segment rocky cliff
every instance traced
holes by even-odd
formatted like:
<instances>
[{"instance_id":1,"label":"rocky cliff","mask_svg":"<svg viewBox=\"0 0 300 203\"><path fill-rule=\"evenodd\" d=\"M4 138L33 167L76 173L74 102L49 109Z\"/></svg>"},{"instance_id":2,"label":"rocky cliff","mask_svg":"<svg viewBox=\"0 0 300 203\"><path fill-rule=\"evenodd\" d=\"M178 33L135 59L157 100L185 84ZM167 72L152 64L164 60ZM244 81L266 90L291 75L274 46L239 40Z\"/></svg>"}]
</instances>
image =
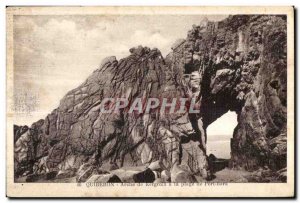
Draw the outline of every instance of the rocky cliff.
<instances>
[{"instance_id":1,"label":"rocky cliff","mask_svg":"<svg viewBox=\"0 0 300 203\"><path fill-rule=\"evenodd\" d=\"M228 111L235 111L238 116L238 124L234 130L231 146L231 158L229 166L236 169L255 170L262 168L272 171L277 171L286 167L287 125L286 99L287 75L287 47L286 20L285 16L232 15L220 22L201 21L199 25L194 25L187 35L186 39L179 39L172 47L172 52L164 58L158 50L140 46L129 50L131 55L118 61L112 56L103 60L99 68L81 85L67 93L60 103L59 107L55 109L45 118L29 126L14 126L15 156L15 177L42 175L54 174L53 177L77 175L77 181L84 181L93 174L98 176L104 171L118 171L104 180L116 179L126 173L126 168L136 166L144 166L142 172L133 173L133 182L142 182L147 177L165 177L165 180L176 182L195 182L193 174L198 174L207 179L211 178L210 167L207 162L206 149L206 128L213 122ZM103 98L120 98L126 98L131 102L136 98L196 98L201 113L164 114L156 111L140 114L130 114L124 110L110 114L100 113L100 105Z\"/></svg>"}]
</instances>

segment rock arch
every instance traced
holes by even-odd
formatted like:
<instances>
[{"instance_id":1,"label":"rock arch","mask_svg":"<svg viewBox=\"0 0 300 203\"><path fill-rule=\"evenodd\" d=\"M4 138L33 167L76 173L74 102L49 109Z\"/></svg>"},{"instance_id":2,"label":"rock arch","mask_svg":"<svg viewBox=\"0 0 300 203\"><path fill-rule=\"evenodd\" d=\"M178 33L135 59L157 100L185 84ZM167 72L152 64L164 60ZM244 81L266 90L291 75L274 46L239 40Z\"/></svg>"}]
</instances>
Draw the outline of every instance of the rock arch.
<instances>
[{"instance_id":1,"label":"rock arch","mask_svg":"<svg viewBox=\"0 0 300 203\"><path fill-rule=\"evenodd\" d=\"M234 111L238 114L238 124L234 131L231 147L232 153L230 166L250 170L265 167L277 170L286 167L286 106L286 81L287 77L286 44L286 20L284 16L237 15L229 17L219 22L204 22L189 31L185 40L181 40L172 47L172 52L163 58L159 50L140 46L129 50L131 55L118 61L113 57L106 58L102 64L83 84L69 92L61 101L59 107L51 112L45 119L35 123L29 129L25 128L15 131L15 171L17 175L23 174L31 166L30 172L41 173L37 169L41 161L46 162L46 171L59 170L66 170L66 165L76 170L84 163L109 170L126 165L146 165L158 160L174 176L172 181L176 181L174 174L182 174L185 170L194 173L199 172L207 178L207 163L205 147L206 130L209 125L229 110ZM166 116L154 113L135 117L122 112L115 114L101 114L99 105L104 97L122 97L132 99L139 97L145 98L154 97L196 97L200 108L200 114L183 114L179 116ZM34 150L21 150L20 137L26 132L25 146L34 146Z\"/></svg>"},{"instance_id":2,"label":"rock arch","mask_svg":"<svg viewBox=\"0 0 300 203\"><path fill-rule=\"evenodd\" d=\"M231 145L232 149L231 167L241 167L251 170L260 167L269 167L275 169L286 167L286 74L287 67L286 54L286 20L284 16L231 16L218 23L209 22L204 26L195 26L189 32L185 43L179 47L173 55L175 61L181 61L175 65L182 68L185 73L199 72L201 76L199 97L201 97L201 111L198 116L202 121L204 131L213 122L229 110L234 111L238 114L238 126L235 128Z\"/></svg>"}]
</instances>

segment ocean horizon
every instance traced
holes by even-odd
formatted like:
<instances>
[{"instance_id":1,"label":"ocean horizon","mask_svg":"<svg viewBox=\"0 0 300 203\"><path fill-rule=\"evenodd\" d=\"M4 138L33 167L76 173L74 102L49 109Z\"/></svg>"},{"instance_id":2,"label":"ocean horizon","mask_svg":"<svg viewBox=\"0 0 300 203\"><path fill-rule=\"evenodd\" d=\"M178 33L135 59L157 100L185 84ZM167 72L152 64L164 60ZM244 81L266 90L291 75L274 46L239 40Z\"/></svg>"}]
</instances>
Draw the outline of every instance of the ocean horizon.
<instances>
[{"instance_id":1,"label":"ocean horizon","mask_svg":"<svg viewBox=\"0 0 300 203\"><path fill-rule=\"evenodd\" d=\"M218 158L229 159L230 157L231 148L230 147L230 140L232 137L232 135L215 135L209 136L208 134L207 141L207 155L212 154L213 154Z\"/></svg>"}]
</instances>

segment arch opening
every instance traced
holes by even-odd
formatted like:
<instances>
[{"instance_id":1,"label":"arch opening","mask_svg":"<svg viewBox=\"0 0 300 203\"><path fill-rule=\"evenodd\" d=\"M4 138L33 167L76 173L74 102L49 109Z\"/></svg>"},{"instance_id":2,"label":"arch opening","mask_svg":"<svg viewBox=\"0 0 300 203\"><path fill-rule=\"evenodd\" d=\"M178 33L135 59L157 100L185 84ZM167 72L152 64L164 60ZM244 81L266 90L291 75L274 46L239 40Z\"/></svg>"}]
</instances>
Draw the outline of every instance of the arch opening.
<instances>
[{"instance_id":1,"label":"arch opening","mask_svg":"<svg viewBox=\"0 0 300 203\"><path fill-rule=\"evenodd\" d=\"M220 159L230 159L231 155L231 149L230 145L234 130L237 125L237 115L235 112L229 111L223 115L215 121L208 126L206 130L207 136L207 154L208 156L212 154L213 155L217 158Z\"/></svg>"}]
</instances>

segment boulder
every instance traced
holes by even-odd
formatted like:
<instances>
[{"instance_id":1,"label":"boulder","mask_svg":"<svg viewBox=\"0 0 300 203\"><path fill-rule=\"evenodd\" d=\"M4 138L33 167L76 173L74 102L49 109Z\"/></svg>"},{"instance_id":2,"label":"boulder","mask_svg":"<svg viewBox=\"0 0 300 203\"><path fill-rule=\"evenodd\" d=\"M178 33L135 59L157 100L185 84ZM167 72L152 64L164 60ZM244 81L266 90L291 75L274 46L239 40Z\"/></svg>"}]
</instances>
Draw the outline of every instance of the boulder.
<instances>
[{"instance_id":1,"label":"boulder","mask_svg":"<svg viewBox=\"0 0 300 203\"><path fill-rule=\"evenodd\" d=\"M141 172L137 173L133 175L133 180L137 183L150 183L154 182L154 181L156 177L155 178L155 173L149 168Z\"/></svg>"},{"instance_id":2,"label":"boulder","mask_svg":"<svg viewBox=\"0 0 300 203\"><path fill-rule=\"evenodd\" d=\"M157 177L159 175L157 175L150 169L143 166L139 167L135 167L124 169L123 168L112 171L109 173L116 175L120 178L122 182L127 183L150 183L154 181Z\"/></svg>"},{"instance_id":3,"label":"boulder","mask_svg":"<svg viewBox=\"0 0 300 203\"><path fill-rule=\"evenodd\" d=\"M76 177L76 181L79 182L84 182L95 172L95 168L94 166L87 163L86 163L82 165L81 165L77 172Z\"/></svg>"},{"instance_id":4,"label":"boulder","mask_svg":"<svg viewBox=\"0 0 300 203\"><path fill-rule=\"evenodd\" d=\"M151 162L149 166L147 167L153 171L157 171L161 172L164 168L163 163L162 165L161 161L158 160L154 162Z\"/></svg>"},{"instance_id":5,"label":"boulder","mask_svg":"<svg viewBox=\"0 0 300 203\"><path fill-rule=\"evenodd\" d=\"M175 165L172 169L171 172L171 182L176 183L196 183L197 181L195 177L188 171L184 170L180 167Z\"/></svg>"}]
</instances>

